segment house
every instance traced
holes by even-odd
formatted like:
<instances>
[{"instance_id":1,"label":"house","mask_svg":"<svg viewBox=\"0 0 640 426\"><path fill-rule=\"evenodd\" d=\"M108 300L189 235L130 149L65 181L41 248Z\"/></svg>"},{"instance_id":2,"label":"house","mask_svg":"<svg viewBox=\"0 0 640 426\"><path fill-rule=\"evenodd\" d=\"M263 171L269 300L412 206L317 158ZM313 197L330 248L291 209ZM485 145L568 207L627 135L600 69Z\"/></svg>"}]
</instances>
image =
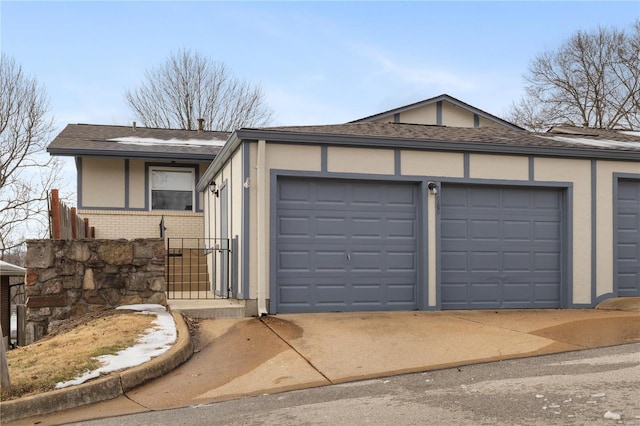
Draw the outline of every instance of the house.
<instances>
[{"instance_id":1,"label":"house","mask_svg":"<svg viewBox=\"0 0 640 426\"><path fill-rule=\"evenodd\" d=\"M230 133L202 131L203 122L199 121L199 131L147 128L137 127L135 122L130 126L70 124L49 144L48 151L51 155L74 157L77 171L77 213L95 228L95 238L126 239L157 237L162 236L177 238L197 239L203 236L203 195L195 192L195 184L223 146ZM361 119L354 122L385 122L391 120L421 124L454 125L460 127L504 127L515 130L521 128L448 95L443 95Z\"/></svg>"},{"instance_id":2,"label":"house","mask_svg":"<svg viewBox=\"0 0 640 426\"><path fill-rule=\"evenodd\" d=\"M472 111L473 122L481 125L465 127L409 123L404 114L434 109L433 101L406 110L401 108L350 123L335 125L237 129L201 177L196 189L207 196L204 208L206 237L237 239L235 257L230 266L233 279L231 296L245 300L249 314L300 312L531 308L587 308L613 296L640 296L640 133L559 127L538 135L505 124L489 126L490 118ZM446 124L449 99L435 100L436 120ZM222 274L225 269L214 263L211 275Z\"/></svg>"},{"instance_id":3,"label":"house","mask_svg":"<svg viewBox=\"0 0 640 426\"><path fill-rule=\"evenodd\" d=\"M77 171L77 213L88 220L95 229L95 237L102 239L167 237L200 238L203 234L203 197L195 191L195 185L204 171L225 143L230 133L203 131L201 121L199 131L145 128L137 127L135 123L131 126L70 124L49 144L48 151L51 155L74 157Z\"/></svg>"}]
</instances>

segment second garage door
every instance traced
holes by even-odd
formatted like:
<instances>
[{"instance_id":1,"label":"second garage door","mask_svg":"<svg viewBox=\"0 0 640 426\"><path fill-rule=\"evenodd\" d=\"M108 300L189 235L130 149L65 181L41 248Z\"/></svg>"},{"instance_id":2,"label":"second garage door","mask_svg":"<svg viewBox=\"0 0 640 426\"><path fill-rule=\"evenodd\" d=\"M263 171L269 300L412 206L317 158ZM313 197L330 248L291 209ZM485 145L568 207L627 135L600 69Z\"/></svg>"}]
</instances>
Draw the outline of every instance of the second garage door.
<instances>
[{"instance_id":1,"label":"second garage door","mask_svg":"<svg viewBox=\"0 0 640 426\"><path fill-rule=\"evenodd\" d=\"M618 296L640 296L640 180L620 180L617 193L617 208L616 251L617 255L616 264L616 287Z\"/></svg>"},{"instance_id":2,"label":"second garage door","mask_svg":"<svg viewBox=\"0 0 640 426\"><path fill-rule=\"evenodd\" d=\"M417 309L417 233L418 190L415 184L322 179L279 178L277 187L275 283L275 312L313 312Z\"/></svg>"},{"instance_id":3,"label":"second garage door","mask_svg":"<svg viewBox=\"0 0 640 426\"><path fill-rule=\"evenodd\" d=\"M562 223L562 192L555 189L458 185L443 185L441 199L441 309L553 308L561 307Z\"/></svg>"}]
</instances>

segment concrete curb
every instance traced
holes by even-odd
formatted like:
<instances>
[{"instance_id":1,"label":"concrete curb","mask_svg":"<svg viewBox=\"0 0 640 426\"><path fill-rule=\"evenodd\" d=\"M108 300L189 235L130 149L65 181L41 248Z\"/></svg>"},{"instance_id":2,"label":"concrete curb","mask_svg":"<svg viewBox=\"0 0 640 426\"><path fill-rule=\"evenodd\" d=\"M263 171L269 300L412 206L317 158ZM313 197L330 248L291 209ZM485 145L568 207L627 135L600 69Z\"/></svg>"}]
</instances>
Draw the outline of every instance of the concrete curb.
<instances>
[{"instance_id":1,"label":"concrete curb","mask_svg":"<svg viewBox=\"0 0 640 426\"><path fill-rule=\"evenodd\" d=\"M167 352L139 366L109 375L80 385L8 401L0 402L0 422L7 422L27 417L46 414L112 399L117 397L144 383L161 376L172 370L189 359L193 355L194 347L186 324L181 314L172 312L176 326L177 334L177 341Z\"/></svg>"}]
</instances>

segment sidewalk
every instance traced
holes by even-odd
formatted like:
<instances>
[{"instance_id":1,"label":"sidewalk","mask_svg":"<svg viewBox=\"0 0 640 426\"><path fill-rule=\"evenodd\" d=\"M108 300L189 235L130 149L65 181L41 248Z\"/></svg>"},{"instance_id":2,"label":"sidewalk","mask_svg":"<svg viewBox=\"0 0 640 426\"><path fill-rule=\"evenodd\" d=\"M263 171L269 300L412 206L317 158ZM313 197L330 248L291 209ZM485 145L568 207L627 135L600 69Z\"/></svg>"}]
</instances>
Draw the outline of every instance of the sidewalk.
<instances>
[{"instance_id":1,"label":"sidewalk","mask_svg":"<svg viewBox=\"0 0 640 426\"><path fill-rule=\"evenodd\" d=\"M159 378L137 388L124 390L124 394L111 400L48 415L26 418L13 424L57 424L123 414L201 404L234 398L359 380L396 374L430 370L463 365L636 342L640 342L640 298L628 298L622 302L608 301L600 307L612 309L566 310L530 310L350 313L277 315L261 318L202 320L195 343L196 352L188 362Z\"/></svg>"}]
</instances>

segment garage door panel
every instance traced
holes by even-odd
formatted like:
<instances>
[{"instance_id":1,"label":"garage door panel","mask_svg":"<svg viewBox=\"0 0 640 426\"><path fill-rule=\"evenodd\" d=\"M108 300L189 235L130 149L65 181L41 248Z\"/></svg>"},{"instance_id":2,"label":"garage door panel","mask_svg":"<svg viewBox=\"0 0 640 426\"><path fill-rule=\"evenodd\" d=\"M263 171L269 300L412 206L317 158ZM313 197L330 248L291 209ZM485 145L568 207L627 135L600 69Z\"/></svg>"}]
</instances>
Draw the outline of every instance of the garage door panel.
<instances>
[{"instance_id":1,"label":"garage door panel","mask_svg":"<svg viewBox=\"0 0 640 426\"><path fill-rule=\"evenodd\" d=\"M561 232L561 225L560 221L533 221L533 232L532 239L536 241L546 241L555 242L560 241L562 233Z\"/></svg>"},{"instance_id":2,"label":"garage door panel","mask_svg":"<svg viewBox=\"0 0 640 426\"><path fill-rule=\"evenodd\" d=\"M345 218L341 217L317 216L315 218L315 228L317 237L336 238L343 239L347 231L347 222Z\"/></svg>"},{"instance_id":3,"label":"garage door panel","mask_svg":"<svg viewBox=\"0 0 640 426\"><path fill-rule=\"evenodd\" d=\"M306 250L296 250L292 251L282 250L278 253L278 267L280 271L295 272L307 272L311 271L309 252Z\"/></svg>"},{"instance_id":4,"label":"garage door panel","mask_svg":"<svg viewBox=\"0 0 640 426\"><path fill-rule=\"evenodd\" d=\"M519 251L509 252L502 252L501 266L501 270L509 272L519 272L530 273L532 270L532 254L529 252L523 252Z\"/></svg>"},{"instance_id":5,"label":"garage door panel","mask_svg":"<svg viewBox=\"0 0 640 426\"><path fill-rule=\"evenodd\" d=\"M640 184L640 180L627 180L621 179L618 183L616 203L617 203L616 228L616 271L615 284L618 296L640 296Z\"/></svg>"},{"instance_id":6,"label":"garage door panel","mask_svg":"<svg viewBox=\"0 0 640 426\"><path fill-rule=\"evenodd\" d=\"M409 240L415 240L417 237L417 232L415 219L407 218L408 219L398 218L394 218L387 220L386 227L386 238L396 240L408 239Z\"/></svg>"},{"instance_id":7,"label":"garage door panel","mask_svg":"<svg viewBox=\"0 0 640 426\"><path fill-rule=\"evenodd\" d=\"M503 220L501 224L502 228L502 236L503 240L526 241L531 240L532 236L532 226L530 221L514 220Z\"/></svg>"},{"instance_id":8,"label":"garage door panel","mask_svg":"<svg viewBox=\"0 0 640 426\"><path fill-rule=\"evenodd\" d=\"M623 213L618 215L618 232L623 232L627 231L631 232L635 232L637 228L638 218L639 215L635 213Z\"/></svg>"},{"instance_id":9,"label":"garage door panel","mask_svg":"<svg viewBox=\"0 0 640 426\"><path fill-rule=\"evenodd\" d=\"M502 288L501 295L503 303L529 303L532 299L532 288L530 282L521 283L515 282L502 282Z\"/></svg>"},{"instance_id":10,"label":"garage door panel","mask_svg":"<svg viewBox=\"0 0 640 426\"><path fill-rule=\"evenodd\" d=\"M500 282L496 281L484 281L482 282L471 282L469 286L469 297L476 303L486 303L493 302L497 299L500 299L501 290L500 286Z\"/></svg>"},{"instance_id":11,"label":"garage door panel","mask_svg":"<svg viewBox=\"0 0 640 426\"><path fill-rule=\"evenodd\" d=\"M285 202L277 204L276 256L276 311L281 312L305 312L404 309L417 309L417 233L418 190L415 184L350 181L323 179L312 180L292 178L284 178L278 180L278 192L286 193ZM306 222L292 220L288 218L306 218ZM295 265L299 260L304 266ZM308 259L301 254L308 253Z\"/></svg>"},{"instance_id":12,"label":"garage door panel","mask_svg":"<svg viewBox=\"0 0 640 426\"><path fill-rule=\"evenodd\" d=\"M533 207L532 202L532 198L526 192L507 190L498 195L501 201L499 207L503 208L521 210L529 210Z\"/></svg>"},{"instance_id":13,"label":"garage door panel","mask_svg":"<svg viewBox=\"0 0 640 426\"><path fill-rule=\"evenodd\" d=\"M520 308L545 306L560 307L561 257L561 195L559 190L542 188L527 188L457 185L442 186L441 253L441 304L444 309L492 309L514 307ZM535 289L541 282L545 287L545 300L539 300Z\"/></svg>"},{"instance_id":14,"label":"garage door panel","mask_svg":"<svg viewBox=\"0 0 640 426\"><path fill-rule=\"evenodd\" d=\"M539 274L545 272L549 272L554 274L561 269L561 252L534 252L533 257L534 263L532 272Z\"/></svg>"},{"instance_id":15,"label":"garage door panel","mask_svg":"<svg viewBox=\"0 0 640 426\"><path fill-rule=\"evenodd\" d=\"M441 252L440 261L441 265L440 268L443 274L444 273L454 272L458 271L463 272L467 271L468 259L468 253L465 249L465 251L453 251Z\"/></svg>"},{"instance_id":16,"label":"garage door panel","mask_svg":"<svg viewBox=\"0 0 640 426\"><path fill-rule=\"evenodd\" d=\"M480 251L476 252L471 252L469 258L470 262L469 267L475 271L482 272L496 272L500 271L501 259L500 253L496 251L492 252L488 251Z\"/></svg>"},{"instance_id":17,"label":"garage door panel","mask_svg":"<svg viewBox=\"0 0 640 426\"><path fill-rule=\"evenodd\" d=\"M470 237L475 240L494 241L499 241L500 235L499 231L500 227L500 222L496 220L486 220L488 219L480 220L477 219L469 221L470 225Z\"/></svg>"},{"instance_id":18,"label":"garage door panel","mask_svg":"<svg viewBox=\"0 0 640 426\"><path fill-rule=\"evenodd\" d=\"M392 208L401 208L399 209L411 208L418 203L417 197L417 193L414 188L408 187L400 187L388 193L387 205Z\"/></svg>"},{"instance_id":19,"label":"garage door panel","mask_svg":"<svg viewBox=\"0 0 640 426\"><path fill-rule=\"evenodd\" d=\"M474 191L470 193L470 204L465 207L481 208L490 208L494 209L500 207L500 194L496 193L496 192L489 188L485 189L479 188Z\"/></svg>"},{"instance_id":20,"label":"garage door panel","mask_svg":"<svg viewBox=\"0 0 640 426\"><path fill-rule=\"evenodd\" d=\"M279 222L280 236L295 237L308 237L310 228L310 221L308 217L294 216L283 216L279 218Z\"/></svg>"},{"instance_id":21,"label":"garage door panel","mask_svg":"<svg viewBox=\"0 0 640 426\"><path fill-rule=\"evenodd\" d=\"M467 220L463 218L459 219L443 218L441 222L442 235L446 235L451 240L457 239L460 240L466 240L468 235L467 226Z\"/></svg>"}]
</instances>

